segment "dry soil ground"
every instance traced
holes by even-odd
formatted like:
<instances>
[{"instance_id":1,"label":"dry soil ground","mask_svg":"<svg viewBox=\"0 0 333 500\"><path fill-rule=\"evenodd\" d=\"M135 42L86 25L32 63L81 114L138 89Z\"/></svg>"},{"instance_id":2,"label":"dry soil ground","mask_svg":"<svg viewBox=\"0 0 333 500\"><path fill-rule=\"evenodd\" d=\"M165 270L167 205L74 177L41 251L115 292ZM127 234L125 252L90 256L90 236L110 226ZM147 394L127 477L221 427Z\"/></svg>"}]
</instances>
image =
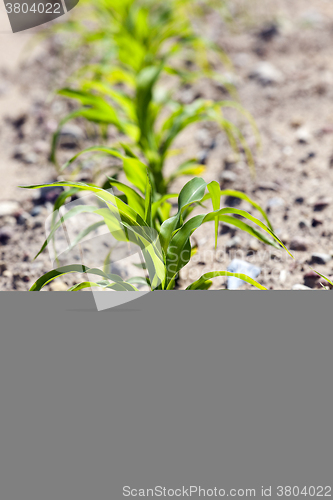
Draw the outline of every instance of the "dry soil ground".
<instances>
[{"instance_id":1,"label":"dry soil ground","mask_svg":"<svg viewBox=\"0 0 333 500\"><path fill-rule=\"evenodd\" d=\"M244 159L233 158L224 137L211 127L199 126L184 134L179 141L190 157L205 150L215 136L217 146L209 152L205 180L218 179L224 187L242 190L268 210L274 229L295 256L295 261L283 251L267 248L239 232L231 232L225 227L221 231L218 250L214 252L214 238L210 227L202 228L194 237L200 248L193 263L181 272L180 287L205 272L215 269L226 269L234 258L245 260L262 269L257 280L271 289L290 289L301 284L320 289L320 285L311 275L311 266L327 276L333 275L333 191L333 5L332 1L281 0L252 2L250 11L242 14L242 21L227 27L214 18L206 20L206 26L225 48L235 68L229 69L227 77L235 83L240 101L254 116L262 136L262 149L256 152L256 178L251 177ZM49 270L51 266L47 252L33 262L33 257L43 241L45 219L51 208L50 199L37 204L30 191L19 189L17 185L40 183L55 178L54 168L48 161L50 137L59 119L66 111L66 103L53 98L52 89L65 78L68 66L62 55L62 44L42 42L33 53L22 55L22 49L31 38L30 33L11 35L2 2L0 8L0 173L1 177L0 200L0 290L27 290L40 274ZM223 88L206 82L181 92L184 100L191 100L197 94L220 99L226 96ZM213 287L225 287L225 278L218 278ZM252 133L248 129L247 138L252 143ZM247 203L242 203L241 208L248 209ZM82 139L77 130L77 142Z\"/></svg>"}]
</instances>

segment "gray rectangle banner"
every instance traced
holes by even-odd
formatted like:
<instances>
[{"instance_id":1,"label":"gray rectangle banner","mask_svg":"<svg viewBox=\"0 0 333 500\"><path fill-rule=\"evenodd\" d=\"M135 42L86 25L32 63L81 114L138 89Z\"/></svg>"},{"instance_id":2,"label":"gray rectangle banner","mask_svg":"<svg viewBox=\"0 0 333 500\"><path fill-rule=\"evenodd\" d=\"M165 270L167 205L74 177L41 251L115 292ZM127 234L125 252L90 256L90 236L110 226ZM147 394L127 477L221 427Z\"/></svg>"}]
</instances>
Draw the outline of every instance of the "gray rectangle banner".
<instances>
[{"instance_id":1,"label":"gray rectangle banner","mask_svg":"<svg viewBox=\"0 0 333 500\"><path fill-rule=\"evenodd\" d=\"M112 309L98 312L91 292L67 294L54 292L48 293L0 292L0 493L3 500L117 500L136 497L186 498L217 497L331 497L333 448L332 413L333 344L331 313L332 294L291 292L252 293L248 292L193 292L173 291L150 293L134 301Z\"/></svg>"}]
</instances>

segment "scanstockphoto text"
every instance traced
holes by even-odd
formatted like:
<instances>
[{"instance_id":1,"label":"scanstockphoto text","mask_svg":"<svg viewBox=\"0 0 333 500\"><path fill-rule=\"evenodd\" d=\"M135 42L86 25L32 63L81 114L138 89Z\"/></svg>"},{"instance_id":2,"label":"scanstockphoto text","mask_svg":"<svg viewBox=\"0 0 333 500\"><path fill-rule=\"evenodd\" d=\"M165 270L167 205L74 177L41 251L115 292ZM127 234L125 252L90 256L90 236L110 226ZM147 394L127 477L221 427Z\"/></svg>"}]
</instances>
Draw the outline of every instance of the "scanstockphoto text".
<instances>
[{"instance_id":1,"label":"scanstockphoto text","mask_svg":"<svg viewBox=\"0 0 333 500\"><path fill-rule=\"evenodd\" d=\"M193 486L183 486L176 488L169 488L162 486L156 486L152 488L133 488L129 486L123 486L123 497L193 497L231 497L235 498L250 497L270 497L274 496L281 497L303 497L332 497L332 486L275 486L262 486L258 488L232 488L228 489L216 487L207 488L191 485Z\"/></svg>"}]
</instances>

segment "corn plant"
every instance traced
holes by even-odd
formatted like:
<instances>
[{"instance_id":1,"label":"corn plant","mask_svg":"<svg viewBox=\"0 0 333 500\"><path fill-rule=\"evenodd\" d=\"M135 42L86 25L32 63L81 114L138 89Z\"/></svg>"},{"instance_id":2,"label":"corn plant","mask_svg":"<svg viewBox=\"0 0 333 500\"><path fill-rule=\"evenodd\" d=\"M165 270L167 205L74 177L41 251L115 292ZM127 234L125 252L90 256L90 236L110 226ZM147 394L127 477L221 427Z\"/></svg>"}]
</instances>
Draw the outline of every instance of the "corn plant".
<instances>
[{"instance_id":1,"label":"corn plant","mask_svg":"<svg viewBox=\"0 0 333 500\"><path fill-rule=\"evenodd\" d=\"M94 55L98 62L82 69L96 70L96 74L109 73L110 67L121 64L136 73L140 72L143 68L162 61L170 61L177 55L181 54L182 61L186 60L187 64L192 63L191 72L187 72L187 77L191 79L191 74L195 68L206 73L214 74L210 60L214 54L218 54L223 62L229 62L222 50L211 41L205 39L200 31L194 29L192 20L196 21L208 8L220 11L219 15L226 16L225 1L217 1L208 0L203 4L194 0L170 0L166 2L159 0L97 0L93 2L81 0L80 5L81 19L76 19L76 10L68 21L55 26L56 31L70 31L72 41L73 35L77 34L78 45L87 48L95 47Z\"/></svg>"},{"instance_id":2,"label":"corn plant","mask_svg":"<svg viewBox=\"0 0 333 500\"><path fill-rule=\"evenodd\" d=\"M142 157L146 161L154 179L155 189L161 194L165 194L168 190L169 184L177 177L183 175L196 175L203 171L203 167L199 165L197 160L192 158L183 163L167 180L164 175L164 167L167 159L172 153L171 149L178 135L195 122L210 121L217 123L226 134L231 146L237 151L241 146L246 154L249 164L253 168L253 160L251 152L241 131L235 124L225 118L223 110L227 108L234 108L248 120L257 134L257 130L252 116L235 101L226 101L216 102L203 99L196 99L193 103L185 105L171 99L170 95L156 86L164 68L163 64L143 68L137 76L119 68L110 74L109 84L96 81L83 81L81 90L63 89L58 93L69 98L78 100L82 107L70 113L61 121L58 129L53 138L51 158L57 165L56 154L57 142L61 128L67 121L81 116L90 122L98 123L105 130L110 125L114 126L124 137L126 151L134 157ZM118 88L120 83L125 87L125 91Z\"/></svg>"},{"instance_id":3,"label":"corn plant","mask_svg":"<svg viewBox=\"0 0 333 500\"><path fill-rule=\"evenodd\" d=\"M56 156L58 136L62 127L68 120L80 117L99 125L101 129L101 139L106 140L108 127L113 125L124 137L124 141L134 156L141 156L148 164L153 176L156 190L162 194L167 193L170 182L180 175L198 175L205 169L194 159L190 159L181 165L168 180L163 173L165 163L175 139L188 126L197 121L214 121L224 130L233 148L244 150L252 170L254 166L251 152L239 128L224 118L223 108L234 107L249 120L258 137L257 129L251 116L235 101L214 102L199 99L188 106L172 100L172 90L166 93L157 84L167 73L175 78L178 86L185 81L196 80L201 76L219 76L213 70L209 60L212 48L216 53L219 49L194 31L191 19L197 17L212 4L214 8L225 3L212 0L204 4L191 0L171 0L167 2L160 0L99 0L90 7L97 21L95 30L83 30L89 42L94 43L98 41L108 44L109 49L96 64L82 68L75 88L63 88L59 94L78 101L82 107L70 113L61 121L52 141L51 159L60 171ZM185 60L192 63L189 71L184 64Z\"/></svg>"},{"instance_id":4,"label":"corn plant","mask_svg":"<svg viewBox=\"0 0 333 500\"><path fill-rule=\"evenodd\" d=\"M86 228L76 238L76 244L96 229L96 225L106 225L111 234L117 239L133 243L141 249L150 276L143 281L152 289L169 290L174 288L180 271L190 260L196 249L192 244L191 237L195 230L209 222L215 222L215 243L217 247L219 222L228 223L269 245L279 248L283 247L289 253L274 232L267 216L261 207L243 193L235 191L221 191L218 183L214 180L208 184L200 177L195 177L184 186L179 195L172 194L156 197L151 181L151 174L147 169L144 197L133 188L110 177L109 183L124 195L115 195L109 191L97 186L80 182L64 181L45 185L25 186L31 189L54 185L67 188L58 204L58 208L74 190L93 193L102 205L95 207L83 205L70 210L55 224L37 256L49 245L56 231L62 223L79 213L91 212L98 217L97 222ZM85 281L70 288L69 291L77 291L85 288L98 287L102 289L125 290L138 290L137 285L142 285L142 277L138 278L134 276L128 280L124 280L119 276L97 268L89 268L76 264L52 270L37 280L30 290L39 291L54 279L67 273L80 272L104 278L95 282ZM250 277L225 271L214 271L207 273L186 288L190 290L207 289L212 285L212 279L221 276L235 276L263 290L265 288ZM264 219L265 223L243 210L226 207L221 209L221 196L231 195L249 202ZM202 214L192 215L193 209L206 203L209 199L214 210ZM170 216L170 198L176 198L178 202L177 212ZM152 228L158 236L154 239L150 236Z\"/></svg>"}]
</instances>

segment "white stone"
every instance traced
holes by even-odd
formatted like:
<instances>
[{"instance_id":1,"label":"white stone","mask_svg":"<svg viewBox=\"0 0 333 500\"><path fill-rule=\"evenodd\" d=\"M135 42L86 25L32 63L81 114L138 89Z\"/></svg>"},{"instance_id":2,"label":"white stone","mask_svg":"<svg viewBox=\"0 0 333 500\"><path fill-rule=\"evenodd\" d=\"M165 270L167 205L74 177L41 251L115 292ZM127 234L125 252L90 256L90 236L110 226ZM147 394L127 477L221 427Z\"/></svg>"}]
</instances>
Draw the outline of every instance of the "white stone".
<instances>
[{"instance_id":1,"label":"white stone","mask_svg":"<svg viewBox=\"0 0 333 500\"><path fill-rule=\"evenodd\" d=\"M259 81L263 85L269 85L281 83L284 81L284 77L280 70L279 70L272 64L266 61L262 61L255 67L253 71L250 75L250 77L254 78Z\"/></svg>"}]
</instances>

